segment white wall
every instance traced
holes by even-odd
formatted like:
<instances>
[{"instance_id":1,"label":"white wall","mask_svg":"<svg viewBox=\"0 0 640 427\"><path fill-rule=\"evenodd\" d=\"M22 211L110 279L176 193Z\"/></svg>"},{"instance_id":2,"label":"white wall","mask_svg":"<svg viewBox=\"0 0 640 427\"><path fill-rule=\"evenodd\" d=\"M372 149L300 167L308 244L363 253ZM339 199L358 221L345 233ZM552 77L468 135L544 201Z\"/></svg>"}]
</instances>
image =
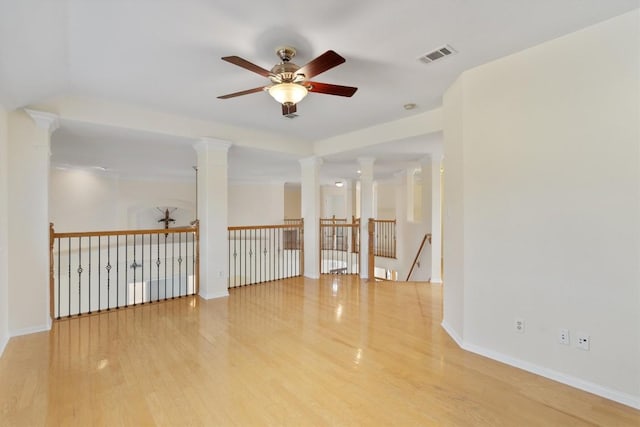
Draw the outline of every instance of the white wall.
<instances>
[{"instance_id":1,"label":"white wall","mask_svg":"<svg viewBox=\"0 0 640 427\"><path fill-rule=\"evenodd\" d=\"M1 105L0 108L0 357L9 338L8 315L9 306L8 303L8 236L8 191L7 183L8 173L8 120L7 113Z\"/></svg>"},{"instance_id":2,"label":"white wall","mask_svg":"<svg viewBox=\"0 0 640 427\"><path fill-rule=\"evenodd\" d=\"M228 218L229 226L237 226L260 225L282 224L284 217L284 183L230 183L228 195Z\"/></svg>"},{"instance_id":3,"label":"white wall","mask_svg":"<svg viewBox=\"0 0 640 427\"><path fill-rule=\"evenodd\" d=\"M414 200L413 194L415 190L414 186L406 179L408 175L412 175L413 167L392 180L378 183L378 210L380 219L396 219L396 259L376 257L376 267L398 271L398 280L405 281L410 270L421 242L425 234L430 232L432 227L430 214L418 222L407 220L407 212L414 209L413 203L408 202ZM416 266L410 277L410 281L429 281L431 273L431 247L427 242L421 253ZM420 199L423 204L419 209L426 212L430 208L431 192L428 179L425 191L421 191ZM386 217L382 216L381 212L386 212Z\"/></svg>"},{"instance_id":4,"label":"white wall","mask_svg":"<svg viewBox=\"0 0 640 427\"><path fill-rule=\"evenodd\" d=\"M170 227L181 227L188 226L195 218L195 180L182 180L172 181L168 179L157 179L152 181L146 180L119 180L120 215L126 215L127 228L164 228L164 223L158 223L158 219L165 215L159 211L158 207L162 208L171 207L176 209L171 212L171 218L176 219Z\"/></svg>"},{"instance_id":5,"label":"white wall","mask_svg":"<svg viewBox=\"0 0 640 427\"><path fill-rule=\"evenodd\" d=\"M444 98L445 133L445 327L467 348L640 408L640 239L640 25L640 11L633 12L463 73ZM582 351L575 346L578 330L590 334L591 351ZM558 328L570 328L571 346L557 343ZM525 319L525 334L515 334L514 318Z\"/></svg>"},{"instance_id":6,"label":"white wall","mask_svg":"<svg viewBox=\"0 0 640 427\"><path fill-rule=\"evenodd\" d=\"M116 176L81 170L52 168L49 195L50 222L54 223L55 232L92 231L122 229L124 224L120 223L118 216L118 208L120 204L118 197L118 181Z\"/></svg>"},{"instance_id":7,"label":"white wall","mask_svg":"<svg viewBox=\"0 0 640 427\"><path fill-rule=\"evenodd\" d=\"M348 197L347 190L347 186L337 187L334 185L322 185L320 189L321 199L321 218L330 218L334 216L337 218L351 218L351 214L347 212L347 204L348 206L347 197Z\"/></svg>"},{"instance_id":8,"label":"white wall","mask_svg":"<svg viewBox=\"0 0 640 427\"><path fill-rule=\"evenodd\" d=\"M121 179L113 173L76 169L55 169L51 170L51 181L49 195L50 221L54 223L56 232L163 228L164 224L156 221L164 216L157 207L173 207L177 209L171 213L171 217L176 220L171 227L186 226L195 218L195 181L185 181Z\"/></svg>"}]
</instances>

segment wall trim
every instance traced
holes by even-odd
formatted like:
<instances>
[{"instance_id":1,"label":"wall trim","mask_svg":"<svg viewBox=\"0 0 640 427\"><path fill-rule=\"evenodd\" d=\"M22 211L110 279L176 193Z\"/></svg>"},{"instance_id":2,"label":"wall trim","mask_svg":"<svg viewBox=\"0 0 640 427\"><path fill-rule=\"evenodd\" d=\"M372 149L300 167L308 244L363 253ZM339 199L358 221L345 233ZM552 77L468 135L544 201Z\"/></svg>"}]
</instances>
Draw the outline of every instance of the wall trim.
<instances>
[{"instance_id":1,"label":"wall trim","mask_svg":"<svg viewBox=\"0 0 640 427\"><path fill-rule=\"evenodd\" d=\"M447 320L443 320L441 323L442 328L443 328L459 347L464 348L462 339L457 333L446 321Z\"/></svg>"},{"instance_id":2,"label":"wall trim","mask_svg":"<svg viewBox=\"0 0 640 427\"><path fill-rule=\"evenodd\" d=\"M50 320L47 324L24 328L20 329L10 332L10 337L16 337L36 333L42 332L46 332L50 331L51 327L51 323Z\"/></svg>"},{"instance_id":3,"label":"wall trim","mask_svg":"<svg viewBox=\"0 0 640 427\"><path fill-rule=\"evenodd\" d=\"M5 336L0 342L0 358L1 358L5 349L7 344L8 344L10 338L9 336Z\"/></svg>"},{"instance_id":4,"label":"wall trim","mask_svg":"<svg viewBox=\"0 0 640 427\"><path fill-rule=\"evenodd\" d=\"M465 343L445 321L440 324L450 336L462 349L532 373L599 396L625 405L636 409L640 409L640 396L636 396L622 392L544 367L539 365L498 352L470 343Z\"/></svg>"},{"instance_id":5,"label":"wall trim","mask_svg":"<svg viewBox=\"0 0 640 427\"><path fill-rule=\"evenodd\" d=\"M203 294L199 294L200 297L206 300L216 299L221 298L228 297L229 295L228 291L224 291L224 292L213 293Z\"/></svg>"}]
</instances>

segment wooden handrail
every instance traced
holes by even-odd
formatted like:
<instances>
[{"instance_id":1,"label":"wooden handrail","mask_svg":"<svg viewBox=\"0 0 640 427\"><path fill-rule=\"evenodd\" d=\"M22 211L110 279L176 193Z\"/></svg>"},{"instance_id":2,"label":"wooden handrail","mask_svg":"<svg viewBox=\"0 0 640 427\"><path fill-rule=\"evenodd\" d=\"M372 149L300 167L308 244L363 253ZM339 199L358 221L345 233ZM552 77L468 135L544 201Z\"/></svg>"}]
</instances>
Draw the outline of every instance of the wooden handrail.
<instances>
[{"instance_id":1,"label":"wooden handrail","mask_svg":"<svg viewBox=\"0 0 640 427\"><path fill-rule=\"evenodd\" d=\"M200 261L199 228L199 221L195 220L191 226L171 228L101 231L69 232L56 233L52 222L49 227L50 301L49 307L51 318L56 319L78 315L87 315L96 311L107 310L169 299L167 284L167 277L175 277L173 267L169 276L166 267L162 276L160 266L162 262L167 265L169 258L173 264L175 258L173 253L167 257L167 245L176 245L172 238L170 243L165 236L185 234L184 244L179 239L178 246L184 245L184 258L180 248L177 259L179 279L177 296L172 281L170 298L198 294L200 285L199 274ZM135 269L149 263L147 280L134 283L128 280L126 272L129 267ZM78 266L74 273L74 288L77 292L77 307L71 305L72 239L78 239L73 248L74 266ZM145 263L144 252L141 248L137 259L135 249L138 244L134 236L143 236L139 245L148 244L148 257ZM68 281L61 280L60 260L62 256L67 258ZM127 259L127 249L131 243L127 236L133 236L133 264L129 265L130 259ZM136 301L136 286L148 286L149 292L145 294L143 287L141 302ZM105 284L101 277L100 270L106 279L107 299L102 303L100 297L102 293L101 288ZM60 293L62 289L68 296L67 305L61 305ZM165 234L163 262L160 253L160 237ZM132 283L134 287L132 302L126 293ZM151 293L151 281L156 281L156 294ZM62 249L60 243L62 239L69 240L68 246ZM160 286L161 280L165 283L164 287L165 295L161 297ZM54 304L56 287L58 292L57 311ZM101 262L100 254L106 251L105 264ZM57 256L58 264L56 281L54 264ZM151 247L156 249L156 258L152 260ZM109 292L110 286L115 289L115 300ZM92 288L97 296L97 301L91 298ZM93 251L98 258L92 261L91 255ZM97 279L92 279L92 265L95 276L97 272ZM184 270L184 293L181 288ZM153 245L153 235L157 235L157 242ZM97 244L92 246L92 238L96 238ZM125 271L123 281L119 271ZM145 277L142 269L140 278ZM58 251L54 249L57 240ZM86 292L88 297L81 299ZM147 234L149 240L144 244ZM89 256L83 258L83 252ZM151 268L155 269L155 278ZM137 278L133 272L133 281ZM188 247L192 248L190 256ZM122 235L126 238L118 240Z\"/></svg>"},{"instance_id":2,"label":"wooden handrail","mask_svg":"<svg viewBox=\"0 0 640 427\"><path fill-rule=\"evenodd\" d=\"M51 238L87 237L106 236L132 235L155 234L168 234L190 232L196 232L196 227L187 226L189 227L180 227L164 229L152 229L130 230L99 231L87 232L73 232L53 233Z\"/></svg>"},{"instance_id":3,"label":"wooden handrail","mask_svg":"<svg viewBox=\"0 0 640 427\"><path fill-rule=\"evenodd\" d=\"M429 243L431 243L431 233L427 233L423 238L419 248L417 252L411 267L410 271L407 276L406 281L409 281L409 279L414 269L414 268L418 261L420 255L425 243L428 239Z\"/></svg>"}]
</instances>

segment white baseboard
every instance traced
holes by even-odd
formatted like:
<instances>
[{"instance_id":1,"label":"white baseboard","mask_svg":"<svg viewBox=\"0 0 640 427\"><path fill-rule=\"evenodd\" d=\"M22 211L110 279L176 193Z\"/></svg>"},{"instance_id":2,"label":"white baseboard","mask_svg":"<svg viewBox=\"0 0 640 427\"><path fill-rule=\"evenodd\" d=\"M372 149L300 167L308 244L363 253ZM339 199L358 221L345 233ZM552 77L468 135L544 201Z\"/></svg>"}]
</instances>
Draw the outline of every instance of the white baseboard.
<instances>
[{"instance_id":1,"label":"white baseboard","mask_svg":"<svg viewBox=\"0 0 640 427\"><path fill-rule=\"evenodd\" d=\"M8 343L10 337L8 336L4 337L0 340L0 357L2 357L2 355L6 346Z\"/></svg>"},{"instance_id":2,"label":"white baseboard","mask_svg":"<svg viewBox=\"0 0 640 427\"><path fill-rule=\"evenodd\" d=\"M10 332L10 337L14 337L36 333L49 331L51 328L51 322L49 319L46 325L40 325L32 327L24 328L13 331Z\"/></svg>"},{"instance_id":3,"label":"white baseboard","mask_svg":"<svg viewBox=\"0 0 640 427\"><path fill-rule=\"evenodd\" d=\"M309 274L305 273L304 276L306 278L315 279L319 279L320 277L320 275L318 274Z\"/></svg>"},{"instance_id":4,"label":"white baseboard","mask_svg":"<svg viewBox=\"0 0 640 427\"><path fill-rule=\"evenodd\" d=\"M572 376L516 358L470 343L465 343L451 327L443 321L441 325L447 333L461 348L465 350L535 374L570 386L599 396L631 407L636 409L640 409L640 397L615 390Z\"/></svg>"},{"instance_id":5,"label":"white baseboard","mask_svg":"<svg viewBox=\"0 0 640 427\"><path fill-rule=\"evenodd\" d=\"M228 297L229 295L228 291L224 291L224 292L213 293L207 294L200 293L199 296L204 299L207 300Z\"/></svg>"},{"instance_id":6,"label":"white baseboard","mask_svg":"<svg viewBox=\"0 0 640 427\"><path fill-rule=\"evenodd\" d=\"M447 322L443 320L441 323L441 326L454 341L459 347L464 348L462 339L450 326Z\"/></svg>"}]
</instances>

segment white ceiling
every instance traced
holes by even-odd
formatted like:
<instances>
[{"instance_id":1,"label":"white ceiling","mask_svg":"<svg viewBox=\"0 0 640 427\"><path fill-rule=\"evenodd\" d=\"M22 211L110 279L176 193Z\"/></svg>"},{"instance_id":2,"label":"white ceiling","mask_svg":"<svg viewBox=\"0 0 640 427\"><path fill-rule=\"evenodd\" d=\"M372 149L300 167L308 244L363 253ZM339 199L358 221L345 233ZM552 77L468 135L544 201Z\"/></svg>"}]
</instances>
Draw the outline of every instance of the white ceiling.
<instances>
[{"instance_id":1,"label":"white ceiling","mask_svg":"<svg viewBox=\"0 0 640 427\"><path fill-rule=\"evenodd\" d=\"M275 2L232 0L20 0L0 0L0 102L6 109L20 108L58 95L76 95L135 105L148 109L285 135L308 141L316 141L439 107L444 90L465 70L639 7L640 0L408 0L380 1L362 0L310 2L283 0ZM312 93L298 105L299 117L293 120L282 118L280 108L265 92L221 101L216 96L267 84L263 77L220 60L222 56L237 55L268 69L278 61L273 49L281 45L292 45L299 50L294 62L302 65L331 48L346 58L347 62L313 79L323 82L359 87L353 99ZM89 125L65 123L54 137L54 158L60 163L74 163L79 151L94 150L83 158L104 165L134 151L132 143L143 144L144 136L115 129L94 129ZM417 57L447 43L459 53L425 66ZM396 162L419 159L432 149L414 141L395 141L391 147L413 146L416 151L397 157ZM190 154L177 155L169 149L144 165L178 158L186 160ZM157 144L176 144L184 150L192 150L187 142L167 137ZM233 148L230 162L236 156L250 163L248 149ZM274 155L273 164L298 164L286 155ZM273 173L239 166L242 176ZM347 161L345 156L326 159L325 165ZM417 108L407 112L402 105L415 102ZM253 152L254 158L264 158L265 153ZM348 173L338 168L334 173Z\"/></svg>"}]
</instances>

